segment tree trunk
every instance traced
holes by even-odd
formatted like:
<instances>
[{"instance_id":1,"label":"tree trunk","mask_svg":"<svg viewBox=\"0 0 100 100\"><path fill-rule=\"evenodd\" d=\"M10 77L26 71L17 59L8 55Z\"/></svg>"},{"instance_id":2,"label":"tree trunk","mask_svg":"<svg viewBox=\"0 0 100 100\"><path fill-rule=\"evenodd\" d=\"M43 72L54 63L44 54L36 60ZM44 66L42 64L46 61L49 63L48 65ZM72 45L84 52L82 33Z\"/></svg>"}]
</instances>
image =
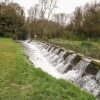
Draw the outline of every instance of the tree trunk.
<instances>
[{"instance_id":1,"label":"tree trunk","mask_svg":"<svg viewBox=\"0 0 100 100\"><path fill-rule=\"evenodd\" d=\"M42 27L41 29L40 38L42 38L44 30L43 29Z\"/></svg>"}]
</instances>

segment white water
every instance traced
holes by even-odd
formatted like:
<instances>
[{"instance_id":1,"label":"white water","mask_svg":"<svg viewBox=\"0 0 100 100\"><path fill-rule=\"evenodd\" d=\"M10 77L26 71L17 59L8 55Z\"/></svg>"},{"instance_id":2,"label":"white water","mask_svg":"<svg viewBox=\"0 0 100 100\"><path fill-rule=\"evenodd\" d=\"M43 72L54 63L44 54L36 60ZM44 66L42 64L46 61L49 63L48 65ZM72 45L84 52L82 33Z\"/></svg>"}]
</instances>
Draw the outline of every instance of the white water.
<instances>
[{"instance_id":1,"label":"white water","mask_svg":"<svg viewBox=\"0 0 100 100\"><path fill-rule=\"evenodd\" d=\"M54 68L47 60L46 58L45 60L45 58L42 54L40 50L35 46L38 45L34 42L31 43L23 42L23 45L28 48L28 51L24 50L27 55L29 56L29 60L34 64L36 68L40 68L44 71L57 78L61 78L60 72L59 74L55 68L54 70ZM25 49L26 49L26 48L25 47ZM49 67L49 68L48 69L48 67Z\"/></svg>"},{"instance_id":2,"label":"white water","mask_svg":"<svg viewBox=\"0 0 100 100\"><path fill-rule=\"evenodd\" d=\"M83 77L82 76L85 71L86 67L91 63L91 60L84 58L76 64L77 65L73 67L72 70L68 70L67 73L64 73L70 65L73 60L74 60L77 55L75 54L69 54L65 60L64 59L64 55L65 55L67 51L61 51L59 52L60 49L59 48L55 48L54 46L47 45L43 43L39 42L31 41L33 42L28 43L28 41L23 41L20 43L22 43L24 47L24 51L27 56L28 56L30 61L33 63L36 68L40 68L44 71L56 78L59 79L69 80L70 81L75 83L76 84L77 84L88 91L93 93L93 94L97 96L100 92L100 70L95 76L91 75L87 75Z\"/></svg>"},{"instance_id":3,"label":"white water","mask_svg":"<svg viewBox=\"0 0 100 100\"><path fill-rule=\"evenodd\" d=\"M76 55L77 54L71 54L65 59L66 60L56 66L56 69L61 73L65 73L63 72L67 71L67 69L71 64L71 62L75 59Z\"/></svg>"},{"instance_id":4,"label":"white water","mask_svg":"<svg viewBox=\"0 0 100 100\"><path fill-rule=\"evenodd\" d=\"M97 82L94 77L96 76L90 75L87 76L84 76L81 80L81 87L82 87L88 91L92 92L95 96L100 92L100 87L98 83L97 85Z\"/></svg>"},{"instance_id":5,"label":"white water","mask_svg":"<svg viewBox=\"0 0 100 100\"><path fill-rule=\"evenodd\" d=\"M69 80L71 80L73 82L78 83L84 72L86 67L90 64L90 61L86 59L82 59L72 70L68 71L69 72L65 74L63 78Z\"/></svg>"}]
</instances>

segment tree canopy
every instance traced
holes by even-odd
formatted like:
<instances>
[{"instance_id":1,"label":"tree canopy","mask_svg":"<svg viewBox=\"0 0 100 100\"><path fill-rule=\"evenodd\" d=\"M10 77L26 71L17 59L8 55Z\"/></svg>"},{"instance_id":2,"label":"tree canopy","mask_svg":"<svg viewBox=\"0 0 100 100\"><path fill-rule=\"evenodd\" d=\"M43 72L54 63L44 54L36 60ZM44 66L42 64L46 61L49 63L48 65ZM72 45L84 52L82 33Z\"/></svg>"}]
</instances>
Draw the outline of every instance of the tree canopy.
<instances>
[{"instance_id":1,"label":"tree canopy","mask_svg":"<svg viewBox=\"0 0 100 100\"><path fill-rule=\"evenodd\" d=\"M4 36L11 37L14 39L25 39L27 35L27 29L26 25L27 26L26 24L24 11L23 9L19 4L15 3L7 3L9 4L4 3L0 3L0 36Z\"/></svg>"},{"instance_id":2,"label":"tree canopy","mask_svg":"<svg viewBox=\"0 0 100 100\"><path fill-rule=\"evenodd\" d=\"M13 39L26 39L28 35L29 36L33 39L35 35L36 36L40 38L46 37L47 38L65 38L67 39L75 36L83 39L100 38L100 2L96 2L90 3L85 4L84 7L76 7L75 11L74 12L70 14L62 13L52 13L55 8L57 8L57 0L39 0L39 2L40 3L36 4L28 10L28 16L29 17L25 18L24 9L18 4L9 2L9 0L5 0L5 2L1 3L0 4L0 36L4 36L13 37Z\"/></svg>"},{"instance_id":3,"label":"tree canopy","mask_svg":"<svg viewBox=\"0 0 100 100\"><path fill-rule=\"evenodd\" d=\"M84 7L76 7L75 11L71 14L59 13L53 15L51 12L47 13L47 8L56 8L56 3L55 0L51 0L53 4L52 3L52 7L49 4L48 0L39 0L41 1L40 4L35 5L35 6L30 8L29 13L30 11L29 16L30 20L29 23L31 31L31 37L34 37L34 35L38 35L38 37L45 37L51 38L56 37L56 38L60 37L64 38L63 37L67 39L68 35L75 35L77 37L87 39L96 38L100 38L100 2L96 2L90 3L85 4ZM52 16L53 17L48 20L48 17L45 16L50 16L48 15L52 15ZM69 33L73 33L74 34L69 34ZM42 9L41 7L42 4ZM53 3L54 1L55 3Z\"/></svg>"}]
</instances>

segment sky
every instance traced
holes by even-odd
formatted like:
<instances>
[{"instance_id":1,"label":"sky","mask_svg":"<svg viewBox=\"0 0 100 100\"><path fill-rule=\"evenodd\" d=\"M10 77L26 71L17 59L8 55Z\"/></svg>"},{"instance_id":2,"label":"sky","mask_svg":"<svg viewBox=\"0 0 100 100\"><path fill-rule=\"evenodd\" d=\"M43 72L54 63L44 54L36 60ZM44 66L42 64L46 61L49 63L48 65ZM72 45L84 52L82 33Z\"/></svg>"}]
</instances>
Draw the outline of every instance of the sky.
<instances>
[{"instance_id":1,"label":"sky","mask_svg":"<svg viewBox=\"0 0 100 100\"><path fill-rule=\"evenodd\" d=\"M68 14L72 13L75 9L75 7L80 6L82 6L88 2L90 3L94 1L99 1L97 0L57 0L57 6L58 8L54 10L54 13L64 13ZM39 0L14 0L12 1L19 3L23 8L24 6L26 17L27 15L27 10L31 7L35 5L33 4L37 4Z\"/></svg>"}]
</instances>

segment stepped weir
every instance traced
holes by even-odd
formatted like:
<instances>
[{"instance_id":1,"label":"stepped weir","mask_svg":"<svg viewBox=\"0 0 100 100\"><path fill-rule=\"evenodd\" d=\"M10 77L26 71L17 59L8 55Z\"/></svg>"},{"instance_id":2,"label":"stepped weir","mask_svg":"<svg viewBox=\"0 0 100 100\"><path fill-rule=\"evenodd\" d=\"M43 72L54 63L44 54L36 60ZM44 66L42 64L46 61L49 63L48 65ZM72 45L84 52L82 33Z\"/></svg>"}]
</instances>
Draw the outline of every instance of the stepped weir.
<instances>
[{"instance_id":1,"label":"stepped weir","mask_svg":"<svg viewBox=\"0 0 100 100\"><path fill-rule=\"evenodd\" d=\"M75 52L67 50L63 48L57 46L42 42L36 41L31 41L27 40L25 41L21 41L21 43L23 46L25 54L27 55L29 59L33 64L36 68L40 68L44 71L56 78L58 79L62 79L67 80L81 87L89 92L93 93L98 98L100 98L100 61L87 58L79 54L76 54Z\"/></svg>"}]
</instances>

